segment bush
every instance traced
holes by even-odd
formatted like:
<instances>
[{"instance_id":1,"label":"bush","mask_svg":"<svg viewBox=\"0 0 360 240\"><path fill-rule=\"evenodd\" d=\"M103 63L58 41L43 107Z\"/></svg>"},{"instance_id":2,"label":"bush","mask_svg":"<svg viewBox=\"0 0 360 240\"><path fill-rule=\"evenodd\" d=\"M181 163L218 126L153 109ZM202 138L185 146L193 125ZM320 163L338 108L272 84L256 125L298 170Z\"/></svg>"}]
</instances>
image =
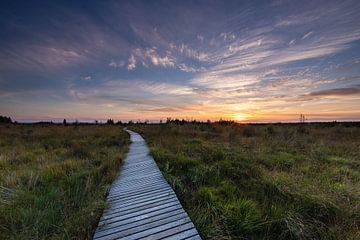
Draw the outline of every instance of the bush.
<instances>
[{"instance_id":1,"label":"bush","mask_svg":"<svg viewBox=\"0 0 360 240\"><path fill-rule=\"evenodd\" d=\"M257 205L253 200L245 199L239 199L235 201L227 204L223 206L224 213L230 226L232 230L236 235L244 237L249 236L249 234L254 233L259 227L261 223L261 213L260 209Z\"/></svg>"}]
</instances>

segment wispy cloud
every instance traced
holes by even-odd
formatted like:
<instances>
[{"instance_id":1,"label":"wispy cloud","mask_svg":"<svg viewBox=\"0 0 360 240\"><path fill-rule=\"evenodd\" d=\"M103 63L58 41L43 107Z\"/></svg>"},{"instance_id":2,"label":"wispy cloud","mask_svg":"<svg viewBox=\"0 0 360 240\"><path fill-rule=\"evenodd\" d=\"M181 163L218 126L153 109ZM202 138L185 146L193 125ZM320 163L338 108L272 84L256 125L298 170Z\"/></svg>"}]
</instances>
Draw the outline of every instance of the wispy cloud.
<instances>
[{"instance_id":1,"label":"wispy cloud","mask_svg":"<svg viewBox=\"0 0 360 240\"><path fill-rule=\"evenodd\" d=\"M307 33L302 37L302 41L303 40L311 36L311 35L315 32L311 31Z\"/></svg>"},{"instance_id":2,"label":"wispy cloud","mask_svg":"<svg viewBox=\"0 0 360 240\"><path fill-rule=\"evenodd\" d=\"M126 65L125 61L119 61L111 60L109 64L110 67L117 68L121 68L125 66Z\"/></svg>"},{"instance_id":3,"label":"wispy cloud","mask_svg":"<svg viewBox=\"0 0 360 240\"><path fill-rule=\"evenodd\" d=\"M61 68L65 66L69 66L83 62L87 60L87 52L81 52L76 49L66 48L61 47L29 45L29 46L21 48L14 48L4 49L0 50L0 69L6 70L9 69L32 69L30 68L42 69L47 67L56 68Z\"/></svg>"},{"instance_id":4,"label":"wispy cloud","mask_svg":"<svg viewBox=\"0 0 360 240\"><path fill-rule=\"evenodd\" d=\"M166 96L178 97L185 96L189 96L195 93L191 87L167 83L147 81L131 80L133 81L125 80L111 80L92 87L82 87L70 86L69 91L70 95L80 100L86 101L91 99L95 101L95 100L106 101L110 100L115 101L118 99L129 99L130 103L134 97L138 98L138 100L143 99L150 99L154 96L159 96L160 98ZM168 103L164 102L165 106ZM160 99L158 102L161 103ZM149 101L150 103L153 101Z\"/></svg>"},{"instance_id":5,"label":"wispy cloud","mask_svg":"<svg viewBox=\"0 0 360 240\"><path fill-rule=\"evenodd\" d=\"M231 90L246 86L252 84L256 83L260 80L255 76L237 75L238 76L219 77L215 75L209 75L205 74L191 80L191 83L195 85L196 86L214 89L227 89Z\"/></svg>"},{"instance_id":6,"label":"wispy cloud","mask_svg":"<svg viewBox=\"0 0 360 240\"><path fill-rule=\"evenodd\" d=\"M197 50L196 50L193 48L192 48L186 44L183 43L179 45L173 44L175 43L170 43L170 48L171 50L176 52L179 53L179 54L189 58L194 59L201 61L207 61L208 59L208 54L204 52Z\"/></svg>"},{"instance_id":7,"label":"wispy cloud","mask_svg":"<svg viewBox=\"0 0 360 240\"><path fill-rule=\"evenodd\" d=\"M195 67L189 66L184 63L180 63L178 66L179 70L186 72L193 73L202 72L206 71L206 68L204 67Z\"/></svg>"},{"instance_id":8,"label":"wispy cloud","mask_svg":"<svg viewBox=\"0 0 360 240\"><path fill-rule=\"evenodd\" d=\"M341 88L327 89L325 90L315 91L305 95L302 95L301 98L306 100L311 99L325 97L339 97L351 95L360 95L360 85L353 85L355 86Z\"/></svg>"},{"instance_id":9,"label":"wispy cloud","mask_svg":"<svg viewBox=\"0 0 360 240\"><path fill-rule=\"evenodd\" d=\"M128 68L128 70L132 70L136 68L136 60L134 55L132 54L128 60L127 70Z\"/></svg>"},{"instance_id":10,"label":"wispy cloud","mask_svg":"<svg viewBox=\"0 0 360 240\"><path fill-rule=\"evenodd\" d=\"M152 47L154 48L147 48L145 49L137 48L133 50L128 60L127 70L134 70L136 67L138 62L139 63L143 66L148 67L152 65L153 66L168 67L174 67L175 65L175 60L173 56L171 56L169 52L162 56L157 52L157 47Z\"/></svg>"}]
</instances>

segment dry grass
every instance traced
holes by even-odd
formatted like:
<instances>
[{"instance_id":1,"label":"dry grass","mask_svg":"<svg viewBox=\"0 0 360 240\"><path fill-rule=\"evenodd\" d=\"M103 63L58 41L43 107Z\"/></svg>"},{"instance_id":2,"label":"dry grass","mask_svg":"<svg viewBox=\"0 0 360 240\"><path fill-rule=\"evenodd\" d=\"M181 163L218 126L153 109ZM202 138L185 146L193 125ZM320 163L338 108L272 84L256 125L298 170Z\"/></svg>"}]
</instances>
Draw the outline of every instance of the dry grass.
<instances>
[{"instance_id":1,"label":"dry grass","mask_svg":"<svg viewBox=\"0 0 360 240\"><path fill-rule=\"evenodd\" d=\"M137 125L131 128L143 134L150 145L152 153L169 182L173 185L184 206L205 239L360 239L360 126L346 126L339 124L305 125L250 125L188 124L182 125L169 124L165 125Z\"/></svg>"},{"instance_id":2,"label":"dry grass","mask_svg":"<svg viewBox=\"0 0 360 240\"><path fill-rule=\"evenodd\" d=\"M127 134L123 131L121 126L111 126L105 125L101 126L89 125L66 126L58 125L4 125L0 126L0 192L1 196L0 211L0 239L90 239L94 229L105 205L105 196L116 175L129 142Z\"/></svg>"}]
</instances>

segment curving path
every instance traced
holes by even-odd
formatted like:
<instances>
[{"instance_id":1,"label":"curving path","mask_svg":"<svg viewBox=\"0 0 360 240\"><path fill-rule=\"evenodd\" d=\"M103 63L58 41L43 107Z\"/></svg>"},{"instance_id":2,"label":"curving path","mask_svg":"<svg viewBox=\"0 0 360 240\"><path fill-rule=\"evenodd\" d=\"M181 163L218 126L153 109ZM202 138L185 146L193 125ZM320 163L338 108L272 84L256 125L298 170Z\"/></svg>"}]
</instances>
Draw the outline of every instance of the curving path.
<instances>
[{"instance_id":1,"label":"curving path","mask_svg":"<svg viewBox=\"0 0 360 240\"><path fill-rule=\"evenodd\" d=\"M112 185L111 189L107 198L108 206L101 218L93 238L95 239L181 239L201 239L193 224L181 205L173 190L163 177L153 158L149 154L149 150L143 138L138 134L129 130L125 130L130 134L132 143L131 144L126 158L120 170L120 173Z\"/></svg>"}]
</instances>

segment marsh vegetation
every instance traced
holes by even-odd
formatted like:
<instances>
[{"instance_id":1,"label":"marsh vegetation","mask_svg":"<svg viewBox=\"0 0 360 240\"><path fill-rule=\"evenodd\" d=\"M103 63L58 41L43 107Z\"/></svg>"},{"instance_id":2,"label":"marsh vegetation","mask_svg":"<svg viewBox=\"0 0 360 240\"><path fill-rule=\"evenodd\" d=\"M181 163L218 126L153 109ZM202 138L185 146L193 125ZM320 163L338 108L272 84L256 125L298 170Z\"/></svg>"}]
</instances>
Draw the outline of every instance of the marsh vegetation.
<instances>
[{"instance_id":1,"label":"marsh vegetation","mask_svg":"<svg viewBox=\"0 0 360 240\"><path fill-rule=\"evenodd\" d=\"M174 188L182 203L204 239L360 239L360 129L358 125L326 124L254 125L222 124L173 124L162 125L139 125L131 127L144 136L151 148L151 152L168 181Z\"/></svg>"},{"instance_id":2,"label":"marsh vegetation","mask_svg":"<svg viewBox=\"0 0 360 240\"><path fill-rule=\"evenodd\" d=\"M125 152L129 143L128 134L119 126L101 125L72 125L66 126L50 124L24 125L2 124L0 128L0 233L0 239L90 239L106 204L105 196L112 182L115 178Z\"/></svg>"},{"instance_id":3,"label":"marsh vegetation","mask_svg":"<svg viewBox=\"0 0 360 240\"><path fill-rule=\"evenodd\" d=\"M153 155L164 175L174 189L204 239L360 239L360 124L294 124L242 125L224 122L214 123L194 123L171 121L167 124L131 124L130 128L142 134L150 146ZM105 196L116 175L129 143L129 138L120 125L67 125L41 124L34 125L2 124L0 128L0 239L90 239L106 204Z\"/></svg>"}]
</instances>

